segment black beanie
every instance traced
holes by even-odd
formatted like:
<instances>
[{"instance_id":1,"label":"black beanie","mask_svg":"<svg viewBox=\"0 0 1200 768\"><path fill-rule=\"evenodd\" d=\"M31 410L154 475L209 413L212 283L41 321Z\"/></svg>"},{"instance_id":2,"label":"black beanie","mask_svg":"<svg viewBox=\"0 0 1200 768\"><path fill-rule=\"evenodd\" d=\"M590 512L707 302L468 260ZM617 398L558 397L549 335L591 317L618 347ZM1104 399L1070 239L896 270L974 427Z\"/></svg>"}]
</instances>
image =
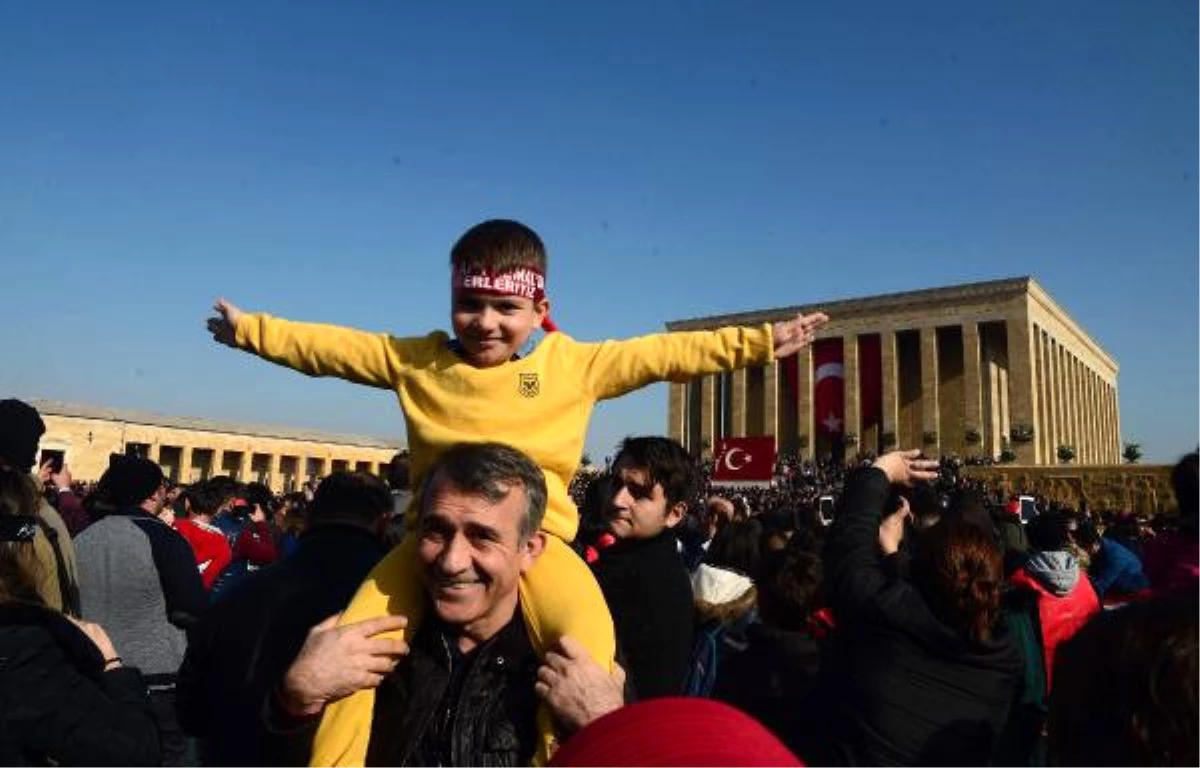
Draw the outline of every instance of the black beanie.
<instances>
[{"instance_id":1,"label":"black beanie","mask_svg":"<svg viewBox=\"0 0 1200 768\"><path fill-rule=\"evenodd\" d=\"M39 441L45 430L45 425L36 409L22 401L15 399L0 400L0 460L12 468L25 472L30 471L35 463Z\"/></svg>"},{"instance_id":2,"label":"black beanie","mask_svg":"<svg viewBox=\"0 0 1200 768\"><path fill-rule=\"evenodd\" d=\"M111 453L109 467L99 482L107 489L110 501L120 506L137 505L149 498L162 484L164 476L159 466L151 460L140 457Z\"/></svg>"}]
</instances>

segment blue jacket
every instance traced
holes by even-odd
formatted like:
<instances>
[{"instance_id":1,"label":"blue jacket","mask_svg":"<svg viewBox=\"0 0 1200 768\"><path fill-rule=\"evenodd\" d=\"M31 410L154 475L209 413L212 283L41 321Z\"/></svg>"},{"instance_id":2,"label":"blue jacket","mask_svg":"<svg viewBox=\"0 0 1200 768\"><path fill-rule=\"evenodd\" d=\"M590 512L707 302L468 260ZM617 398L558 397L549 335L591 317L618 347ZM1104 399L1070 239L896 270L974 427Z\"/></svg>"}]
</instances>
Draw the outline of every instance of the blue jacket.
<instances>
[{"instance_id":1,"label":"blue jacket","mask_svg":"<svg viewBox=\"0 0 1200 768\"><path fill-rule=\"evenodd\" d=\"M1143 571L1141 562L1133 552L1109 538L1100 538L1100 551L1093 557L1089 571L1089 577L1098 596L1102 599L1107 592L1132 593L1149 587L1149 582Z\"/></svg>"}]
</instances>

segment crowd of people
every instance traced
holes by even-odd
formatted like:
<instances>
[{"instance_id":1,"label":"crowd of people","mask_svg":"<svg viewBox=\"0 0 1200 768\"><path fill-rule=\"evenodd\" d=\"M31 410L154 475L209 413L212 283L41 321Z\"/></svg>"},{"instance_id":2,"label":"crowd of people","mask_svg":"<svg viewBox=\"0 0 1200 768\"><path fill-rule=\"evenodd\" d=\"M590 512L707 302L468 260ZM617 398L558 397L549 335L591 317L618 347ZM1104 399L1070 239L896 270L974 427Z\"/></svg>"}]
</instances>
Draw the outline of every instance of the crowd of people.
<instances>
[{"instance_id":1,"label":"crowd of people","mask_svg":"<svg viewBox=\"0 0 1200 768\"><path fill-rule=\"evenodd\" d=\"M394 460L387 482L365 473L334 473L299 495L277 498L264 486L220 476L175 488L149 458L114 454L97 485L77 495L67 466L35 466L43 424L37 411L16 399L0 402L0 758L10 764L401 765L1195 764L1197 760L1197 588L1200 571L1197 454L1182 458L1173 474L1179 512L1154 526L1108 511L1044 507L1036 517L959 475L956 464L901 450L844 465L784 460L773 488L714 489L703 464L665 436L627 437L603 473L575 474L592 406L648 384L761 364L802 350L829 318L818 312L778 323L590 344L573 340L550 323L544 248L535 232L513 221L489 221L468 230L452 248L451 334L403 338L251 314L222 299L208 325L216 340L311 375L334 376L395 391L406 418L412 455Z\"/></svg>"}]
</instances>

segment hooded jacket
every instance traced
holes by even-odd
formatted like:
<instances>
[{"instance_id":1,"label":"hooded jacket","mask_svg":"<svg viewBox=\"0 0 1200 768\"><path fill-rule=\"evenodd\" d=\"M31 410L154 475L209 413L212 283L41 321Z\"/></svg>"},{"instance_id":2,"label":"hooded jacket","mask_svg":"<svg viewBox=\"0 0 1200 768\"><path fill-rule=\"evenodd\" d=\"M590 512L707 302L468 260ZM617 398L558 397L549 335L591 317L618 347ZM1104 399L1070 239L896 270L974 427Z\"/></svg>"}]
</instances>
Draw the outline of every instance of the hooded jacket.
<instances>
[{"instance_id":1,"label":"hooded jacket","mask_svg":"<svg viewBox=\"0 0 1200 768\"><path fill-rule=\"evenodd\" d=\"M1036 597L1037 618L1043 654L1047 694L1051 689L1054 653L1059 644L1073 635L1094 615L1102 608L1088 578L1083 578L1077 558L1069 551L1041 551L1031 555L1024 568L1014 573L1010 580L1014 586L1032 591Z\"/></svg>"}]
</instances>

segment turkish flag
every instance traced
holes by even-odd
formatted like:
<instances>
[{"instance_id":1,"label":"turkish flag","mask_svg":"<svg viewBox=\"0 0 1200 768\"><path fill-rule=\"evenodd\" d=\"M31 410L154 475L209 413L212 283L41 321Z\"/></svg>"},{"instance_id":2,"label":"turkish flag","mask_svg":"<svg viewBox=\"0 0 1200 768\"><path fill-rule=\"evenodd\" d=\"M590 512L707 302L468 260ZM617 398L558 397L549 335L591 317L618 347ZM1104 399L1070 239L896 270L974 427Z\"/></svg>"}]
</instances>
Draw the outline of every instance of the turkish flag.
<instances>
[{"instance_id":1,"label":"turkish flag","mask_svg":"<svg viewBox=\"0 0 1200 768\"><path fill-rule=\"evenodd\" d=\"M859 371L861 422L864 430L881 423L882 413L882 386L881 337L877 334L859 336Z\"/></svg>"},{"instance_id":2,"label":"turkish flag","mask_svg":"<svg viewBox=\"0 0 1200 768\"><path fill-rule=\"evenodd\" d=\"M718 440L715 449L714 471L711 479L714 484L737 484L768 483L773 479L775 462L775 439L771 437L731 437Z\"/></svg>"},{"instance_id":3,"label":"turkish flag","mask_svg":"<svg viewBox=\"0 0 1200 768\"><path fill-rule=\"evenodd\" d=\"M829 435L841 435L845 432L843 346L841 337L815 341L813 348L814 382L814 419L817 431Z\"/></svg>"}]
</instances>

